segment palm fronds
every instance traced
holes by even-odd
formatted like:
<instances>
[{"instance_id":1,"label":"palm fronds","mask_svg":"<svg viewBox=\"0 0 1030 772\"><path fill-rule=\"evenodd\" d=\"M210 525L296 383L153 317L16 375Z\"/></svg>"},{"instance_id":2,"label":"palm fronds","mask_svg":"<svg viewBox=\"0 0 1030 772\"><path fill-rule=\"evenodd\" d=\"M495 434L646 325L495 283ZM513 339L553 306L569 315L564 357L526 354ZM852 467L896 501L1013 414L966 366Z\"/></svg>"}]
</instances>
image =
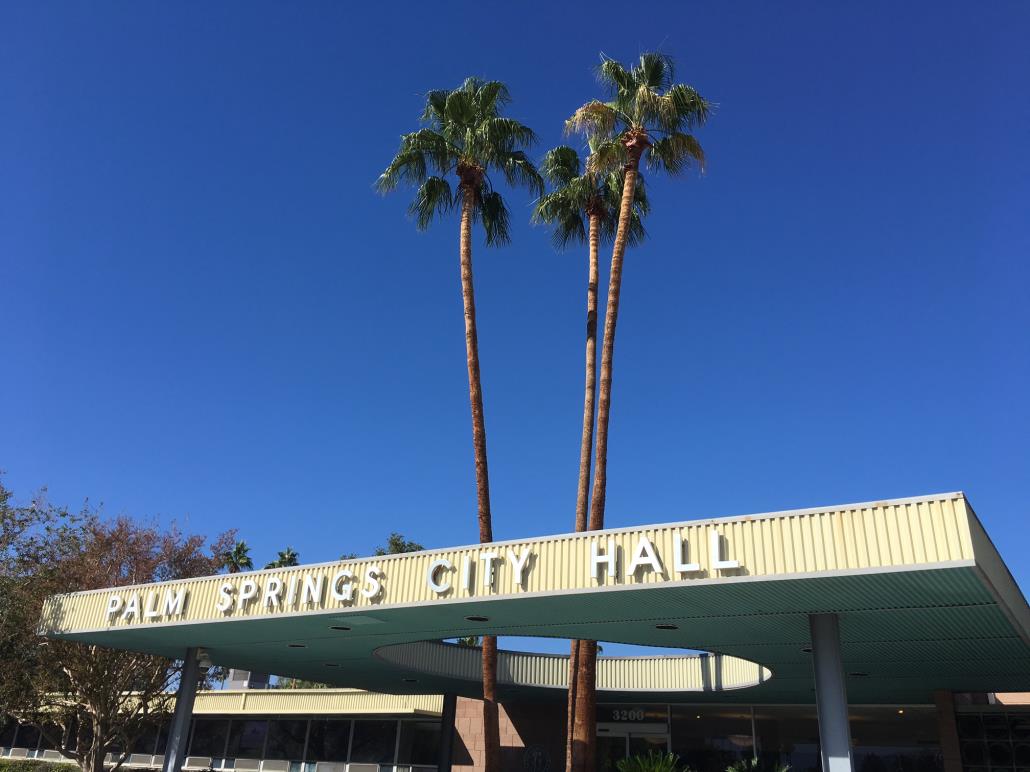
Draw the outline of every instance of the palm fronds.
<instances>
[{"instance_id":1,"label":"palm fronds","mask_svg":"<svg viewBox=\"0 0 1030 772\"><path fill-rule=\"evenodd\" d=\"M566 122L566 132L584 134L593 146L588 168L597 173L602 173L640 158L644 153L650 151L650 169L674 174L694 166L703 170L704 155L699 142L688 131L703 125L710 115L713 106L691 86L674 82L675 72L672 59L665 54L650 52L642 54L630 68L604 55L598 69L598 78L608 91L609 101L593 100L580 107Z\"/></svg>"},{"instance_id":2,"label":"palm fronds","mask_svg":"<svg viewBox=\"0 0 1030 772\"><path fill-rule=\"evenodd\" d=\"M386 193L403 184L414 186L417 194L408 209L417 227L425 230L435 218L448 212L461 201L460 191L467 185L473 189L474 219L482 223L488 245L500 245L509 241L509 212L503 198L490 179L491 172L497 173L509 186L526 188L536 196L544 195L544 179L525 153L537 141L534 132L519 121L501 114L501 109L512 100L507 88L502 82L468 78L455 89L428 91L421 119L424 128L402 136L397 153L374 185L379 192ZM447 178L457 174L457 190L453 189Z\"/></svg>"}]
</instances>

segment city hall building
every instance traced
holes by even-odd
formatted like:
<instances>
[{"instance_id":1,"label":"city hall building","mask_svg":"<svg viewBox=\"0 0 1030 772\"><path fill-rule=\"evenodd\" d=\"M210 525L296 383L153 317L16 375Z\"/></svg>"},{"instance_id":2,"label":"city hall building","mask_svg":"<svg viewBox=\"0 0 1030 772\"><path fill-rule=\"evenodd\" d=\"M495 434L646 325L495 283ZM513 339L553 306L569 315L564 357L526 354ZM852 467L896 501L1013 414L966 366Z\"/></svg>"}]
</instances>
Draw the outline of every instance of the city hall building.
<instances>
[{"instance_id":1,"label":"city hall building","mask_svg":"<svg viewBox=\"0 0 1030 772\"><path fill-rule=\"evenodd\" d=\"M789 764L796 772L858 770L862 772L985 772L1030 770L1030 711L983 695L1030 690L1030 608L963 494L953 494L601 531L84 592L52 598L43 611L42 630L49 636L186 660L174 715L130 751L129 766L267 772L443 772L482 767L480 650L445 641L484 634L588 639L685 650L682 655L600 659L598 665L598 767L610 770L618 759L654 748L671 750L696 772L720 772L739 758ZM568 662L564 656L501 651L498 668L504 770L562 771ZM195 694L196 673L211 664L308 679L341 688L320 690L233 690ZM9 755L53 755L27 727L5 727L0 738Z\"/></svg>"}]
</instances>

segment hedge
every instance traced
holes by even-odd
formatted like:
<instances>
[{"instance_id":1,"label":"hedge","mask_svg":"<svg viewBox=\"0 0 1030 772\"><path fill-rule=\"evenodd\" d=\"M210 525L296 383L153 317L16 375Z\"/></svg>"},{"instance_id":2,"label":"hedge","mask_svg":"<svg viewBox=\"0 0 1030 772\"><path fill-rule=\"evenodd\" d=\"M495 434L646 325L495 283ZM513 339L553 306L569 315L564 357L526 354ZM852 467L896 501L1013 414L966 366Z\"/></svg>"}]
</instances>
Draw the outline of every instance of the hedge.
<instances>
[{"instance_id":1,"label":"hedge","mask_svg":"<svg viewBox=\"0 0 1030 772\"><path fill-rule=\"evenodd\" d=\"M79 768L71 761L64 762L46 761L39 759L14 759L0 758L0 772L70 772Z\"/></svg>"}]
</instances>

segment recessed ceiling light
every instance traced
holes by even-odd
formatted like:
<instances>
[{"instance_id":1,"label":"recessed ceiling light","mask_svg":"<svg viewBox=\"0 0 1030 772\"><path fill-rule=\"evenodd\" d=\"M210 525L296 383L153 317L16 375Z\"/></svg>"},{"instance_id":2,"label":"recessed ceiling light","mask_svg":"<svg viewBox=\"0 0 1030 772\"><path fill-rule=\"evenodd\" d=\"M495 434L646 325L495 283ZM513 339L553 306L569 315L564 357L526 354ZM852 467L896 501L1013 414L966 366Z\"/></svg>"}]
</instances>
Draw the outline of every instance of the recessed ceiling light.
<instances>
[{"instance_id":1,"label":"recessed ceiling light","mask_svg":"<svg viewBox=\"0 0 1030 772\"><path fill-rule=\"evenodd\" d=\"M488 617L480 615L471 615L465 617L465 621L476 622L485 622L490 621Z\"/></svg>"},{"instance_id":2,"label":"recessed ceiling light","mask_svg":"<svg viewBox=\"0 0 1030 772\"><path fill-rule=\"evenodd\" d=\"M662 630L675 630L679 629L677 625L670 623L661 623L655 625L655 629Z\"/></svg>"},{"instance_id":3,"label":"recessed ceiling light","mask_svg":"<svg viewBox=\"0 0 1030 772\"><path fill-rule=\"evenodd\" d=\"M329 627L329 629L337 631L350 631L351 629L350 627L341 625L334 625Z\"/></svg>"},{"instance_id":4,"label":"recessed ceiling light","mask_svg":"<svg viewBox=\"0 0 1030 772\"><path fill-rule=\"evenodd\" d=\"M288 646L290 648L307 648L307 644L299 643L289 643Z\"/></svg>"},{"instance_id":5,"label":"recessed ceiling light","mask_svg":"<svg viewBox=\"0 0 1030 772\"><path fill-rule=\"evenodd\" d=\"M900 715L903 715L905 711L903 710L905 709L898 709L897 713Z\"/></svg>"}]
</instances>

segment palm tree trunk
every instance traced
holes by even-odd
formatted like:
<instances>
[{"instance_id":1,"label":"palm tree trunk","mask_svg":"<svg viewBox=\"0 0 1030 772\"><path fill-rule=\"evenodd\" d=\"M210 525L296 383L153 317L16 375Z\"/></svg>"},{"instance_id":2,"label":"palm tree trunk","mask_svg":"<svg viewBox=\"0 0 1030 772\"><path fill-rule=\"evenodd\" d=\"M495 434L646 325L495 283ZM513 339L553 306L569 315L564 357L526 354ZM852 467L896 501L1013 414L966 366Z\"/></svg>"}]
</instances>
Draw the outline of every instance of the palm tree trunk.
<instances>
[{"instance_id":1,"label":"palm tree trunk","mask_svg":"<svg viewBox=\"0 0 1030 772\"><path fill-rule=\"evenodd\" d=\"M471 239L472 217L476 193L472 185L463 183L460 234L460 259L462 292L465 322L467 361L474 455L477 489L477 509L480 539L481 543L493 542L490 505L485 423L481 382L473 278ZM500 772L500 749L498 707L496 693L497 646L495 636L484 636L482 643L483 681L483 714L485 758L485 772Z\"/></svg>"},{"instance_id":2,"label":"palm tree trunk","mask_svg":"<svg viewBox=\"0 0 1030 772\"><path fill-rule=\"evenodd\" d=\"M593 444L596 396L596 345L599 260L598 261L600 215L595 212L589 214L589 259L588 274L584 405L576 511L575 531L580 532L586 530L589 505L591 454ZM571 641L570 648L567 714L567 741L566 770L572 769L574 750L574 733L577 697L579 692L578 673L580 641Z\"/></svg>"},{"instance_id":3,"label":"palm tree trunk","mask_svg":"<svg viewBox=\"0 0 1030 772\"><path fill-rule=\"evenodd\" d=\"M646 136L642 142L628 147L629 160L626 165L619 220L613 248L602 349L598 398L594 479L588 528L593 531L603 528L606 498L607 445L610 414L615 336L621 290L623 260L627 243L640 156L646 147ZM575 728L575 744L583 749L580 757L573 759L572 772L593 772L596 763L596 642L585 642L580 652Z\"/></svg>"},{"instance_id":4,"label":"palm tree trunk","mask_svg":"<svg viewBox=\"0 0 1030 772\"><path fill-rule=\"evenodd\" d=\"M590 500L589 495L591 456L594 434L595 403L597 371L596 364L597 313L598 295L598 256L600 216L596 212L589 215L589 267L588 271L585 380L583 417L576 513L576 532L585 531L587 524L587 517Z\"/></svg>"}]
</instances>

